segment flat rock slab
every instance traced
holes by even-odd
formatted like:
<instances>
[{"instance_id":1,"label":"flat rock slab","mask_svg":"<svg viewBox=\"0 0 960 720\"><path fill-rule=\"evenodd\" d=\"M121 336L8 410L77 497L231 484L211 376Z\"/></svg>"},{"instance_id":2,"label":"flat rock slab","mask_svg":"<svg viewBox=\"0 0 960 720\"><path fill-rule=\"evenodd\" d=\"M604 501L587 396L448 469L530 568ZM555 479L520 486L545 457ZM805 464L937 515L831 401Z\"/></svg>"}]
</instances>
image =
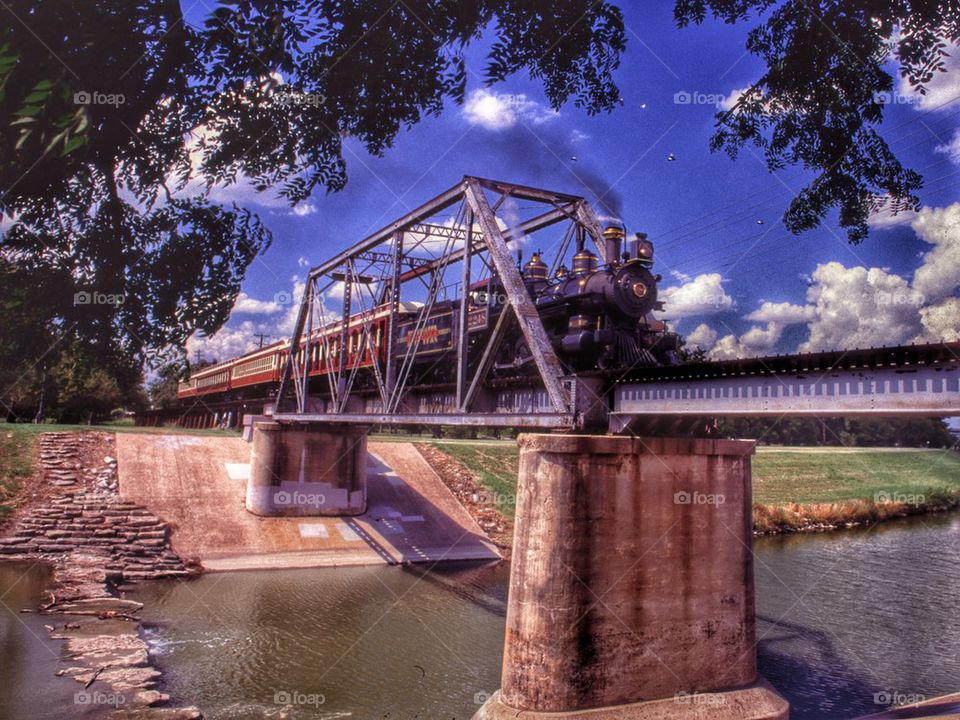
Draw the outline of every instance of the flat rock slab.
<instances>
[{"instance_id":1,"label":"flat rock slab","mask_svg":"<svg viewBox=\"0 0 960 720\"><path fill-rule=\"evenodd\" d=\"M368 513L347 518L258 517L245 510L245 482L239 480L241 467L249 462L250 445L238 438L131 434L116 435L120 491L125 498L145 506L172 525L172 548L183 558L198 558L207 570L254 569L499 559L497 549L410 443L368 443ZM314 526L303 533L305 523Z\"/></svg>"}]
</instances>

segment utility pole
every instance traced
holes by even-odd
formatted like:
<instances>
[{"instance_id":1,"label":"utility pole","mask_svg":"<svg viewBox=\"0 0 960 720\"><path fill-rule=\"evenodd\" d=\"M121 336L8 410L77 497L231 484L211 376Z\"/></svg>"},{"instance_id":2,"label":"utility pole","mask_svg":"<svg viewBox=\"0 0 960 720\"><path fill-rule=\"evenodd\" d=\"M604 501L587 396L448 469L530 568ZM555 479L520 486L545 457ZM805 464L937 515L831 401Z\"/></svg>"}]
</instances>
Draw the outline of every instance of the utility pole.
<instances>
[{"instance_id":1,"label":"utility pole","mask_svg":"<svg viewBox=\"0 0 960 720\"><path fill-rule=\"evenodd\" d=\"M198 348L195 352L196 359L195 362L195 366L199 366L199 365L201 361L201 350Z\"/></svg>"},{"instance_id":2,"label":"utility pole","mask_svg":"<svg viewBox=\"0 0 960 720\"><path fill-rule=\"evenodd\" d=\"M258 347L262 349L264 344L265 340L270 338L271 336L266 334L260 333L254 333L254 337L258 338Z\"/></svg>"}]
</instances>

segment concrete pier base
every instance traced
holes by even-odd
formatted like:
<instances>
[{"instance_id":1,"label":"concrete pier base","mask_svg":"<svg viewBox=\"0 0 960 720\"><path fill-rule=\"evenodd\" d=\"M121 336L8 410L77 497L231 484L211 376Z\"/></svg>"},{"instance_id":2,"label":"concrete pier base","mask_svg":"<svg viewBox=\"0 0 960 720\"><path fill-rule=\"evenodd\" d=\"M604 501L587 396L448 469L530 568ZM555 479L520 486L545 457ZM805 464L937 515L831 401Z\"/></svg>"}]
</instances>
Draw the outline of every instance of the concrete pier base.
<instances>
[{"instance_id":1,"label":"concrete pier base","mask_svg":"<svg viewBox=\"0 0 960 720\"><path fill-rule=\"evenodd\" d=\"M246 509L252 513L264 516L340 516L359 515L366 511L367 499L366 436L368 428L283 424L275 422L256 422L253 426L250 473L246 496Z\"/></svg>"},{"instance_id":2,"label":"concrete pier base","mask_svg":"<svg viewBox=\"0 0 960 720\"><path fill-rule=\"evenodd\" d=\"M522 713L522 718L587 718L594 720L712 717L760 720L788 718L788 704L758 678L756 669L750 459L755 447L753 441L554 435L522 435L514 546L501 689L474 715L475 720L497 720Z\"/></svg>"},{"instance_id":3,"label":"concrete pier base","mask_svg":"<svg viewBox=\"0 0 960 720\"><path fill-rule=\"evenodd\" d=\"M789 704L767 683L761 679L749 687L712 693L680 694L674 697L602 708L564 712L549 712L523 711L519 716L522 720L789 720ZM502 703L499 692L494 694L474 716L474 720L517 720L519 711Z\"/></svg>"}]
</instances>

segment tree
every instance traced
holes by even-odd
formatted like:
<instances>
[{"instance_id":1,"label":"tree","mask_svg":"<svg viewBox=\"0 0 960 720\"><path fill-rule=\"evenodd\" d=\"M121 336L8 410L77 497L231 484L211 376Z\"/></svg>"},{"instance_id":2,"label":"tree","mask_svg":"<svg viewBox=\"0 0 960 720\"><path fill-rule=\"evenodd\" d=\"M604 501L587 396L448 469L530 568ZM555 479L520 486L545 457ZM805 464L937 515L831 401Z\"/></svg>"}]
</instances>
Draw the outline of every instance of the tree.
<instances>
[{"instance_id":1,"label":"tree","mask_svg":"<svg viewBox=\"0 0 960 720\"><path fill-rule=\"evenodd\" d=\"M176 357L185 369L184 341L194 332L213 333L226 321L249 263L269 246L271 235L255 215L241 208L220 206L205 195L212 186L250 178L261 191L272 187L293 204L320 188L335 192L347 182L342 145L347 137L359 139L371 153L384 153L401 129L441 110L445 98L462 99L466 81L465 50L487 30L493 34L484 76L491 83L524 69L541 81L554 108L569 100L591 112L613 108L619 95L611 77L625 45L621 11L605 1L559 0L548 4L526 0L424 0L395 3L391 0L222 0L199 27L185 17L179 0L92 3L10 0L0 10L0 211L16 221L2 239L2 255L21 272L60 278L61 283L49 309L48 321L82 338L98 355L144 355L158 365Z\"/></svg>"},{"instance_id":2,"label":"tree","mask_svg":"<svg viewBox=\"0 0 960 720\"><path fill-rule=\"evenodd\" d=\"M817 177L792 200L783 222L795 234L818 226L831 208L839 208L839 221L852 243L861 241L868 235L867 217L884 204L895 212L919 207L920 174L903 167L876 128L883 119L884 101L893 89L894 78L884 68L892 60L912 87L922 93L960 40L960 4L955 0L944 2L846 0L676 0L675 17L681 27L705 21L708 13L730 24L765 15L765 19L748 33L747 50L766 63L766 71L737 101L732 109L718 114L712 148L726 150L732 157L749 144L759 147L771 172L792 164L816 171Z\"/></svg>"}]
</instances>

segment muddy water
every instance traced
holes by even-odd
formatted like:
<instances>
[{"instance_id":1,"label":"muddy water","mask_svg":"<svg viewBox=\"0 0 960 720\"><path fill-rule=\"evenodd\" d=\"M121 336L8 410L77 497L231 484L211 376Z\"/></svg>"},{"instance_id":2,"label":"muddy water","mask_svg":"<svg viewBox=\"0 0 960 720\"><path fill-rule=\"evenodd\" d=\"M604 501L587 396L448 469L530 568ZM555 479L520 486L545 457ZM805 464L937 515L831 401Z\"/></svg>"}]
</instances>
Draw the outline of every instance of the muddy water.
<instances>
[{"instance_id":1,"label":"muddy water","mask_svg":"<svg viewBox=\"0 0 960 720\"><path fill-rule=\"evenodd\" d=\"M434 573L387 567L211 574L189 583L158 583L138 592L150 619L149 639L172 696L200 705L210 718L354 718L358 720L467 720L499 681L508 569L449 568ZM847 718L881 710L888 699L960 691L960 513L949 516L915 518L862 531L768 538L756 541L759 653L761 670L792 702L794 719ZM32 702L53 671L39 643L18 629L8 612L0 622L0 638L4 638L0 709L12 702ZM34 671L16 670L11 684L5 680L20 658ZM0 574L0 594L7 590L11 577ZM6 717L43 717L27 713L2 715Z\"/></svg>"},{"instance_id":2,"label":"muddy water","mask_svg":"<svg viewBox=\"0 0 960 720\"><path fill-rule=\"evenodd\" d=\"M0 720L40 720L82 717L89 708L74 703L74 694L81 688L76 682L55 677L54 673L63 666L59 661L61 642L48 640L48 631L42 626L52 620L33 614L20 613L22 608L35 608L43 600L42 593L50 578L50 571L41 565L0 563Z\"/></svg>"}]
</instances>

